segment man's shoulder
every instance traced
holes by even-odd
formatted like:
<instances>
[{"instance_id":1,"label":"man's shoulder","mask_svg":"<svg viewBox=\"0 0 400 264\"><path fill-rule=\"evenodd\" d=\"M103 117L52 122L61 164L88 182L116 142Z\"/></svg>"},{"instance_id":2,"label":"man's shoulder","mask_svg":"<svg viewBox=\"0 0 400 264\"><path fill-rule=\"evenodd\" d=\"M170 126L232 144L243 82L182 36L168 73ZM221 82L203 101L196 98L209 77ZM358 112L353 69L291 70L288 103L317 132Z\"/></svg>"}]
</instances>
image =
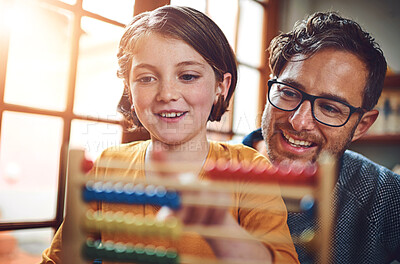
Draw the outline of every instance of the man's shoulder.
<instances>
[{"instance_id":1,"label":"man's shoulder","mask_svg":"<svg viewBox=\"0 0 400 264\"><path fill-rule=\"evenodd\" d=\"M386 203L391 205L393 201L398 201L400 205L400 175L395 173L387 168L372 161L366 157L358 153L351 151L346 151L342 158L338 185L340 189L358 200L360 206L364 205L370 208L376 203L377 205L381 206ZM400 206L396 210L400 210Z\"/></svg>"},{"instance_id":2,"label":"man's shoulder","mask_svg":"<svg viewBox=\"0 0 400 264\"><path fill-rule=\"evenodd\" d=\"M378 179L381 181L391 181L395 182L400 183L400 175L395 173L389 169L381 165L374 162L361 154L350 150L346 150L342 158L340 172L342 176L349 176L353 177L358 176L362 178L368 177L370 179ZM341 177L341 179L345 179L350 177Z\"/></svg>"}]
</instances>

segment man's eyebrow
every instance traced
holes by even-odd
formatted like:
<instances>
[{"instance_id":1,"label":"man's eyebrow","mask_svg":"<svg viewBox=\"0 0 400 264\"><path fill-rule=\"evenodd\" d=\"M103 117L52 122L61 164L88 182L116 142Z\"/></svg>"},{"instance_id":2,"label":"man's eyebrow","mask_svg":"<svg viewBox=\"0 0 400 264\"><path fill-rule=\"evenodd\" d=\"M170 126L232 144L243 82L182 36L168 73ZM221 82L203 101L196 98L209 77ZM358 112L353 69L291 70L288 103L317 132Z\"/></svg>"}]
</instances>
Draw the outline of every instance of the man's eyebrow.
<instances>
[{"instance_id":1,"label":"man's eyebrow","mask_svg":"<svg viewBox=\"0 0 400 264\"><path fill-rule=\"evenodd\" d=\"M317 96L335 100L349 104L350 104L346 98L339 96L336 94L329 93L325 92L324 92L319 95L317 95ZM303 91L305 90L305 86L293 79L289 78L285 79L281 79L283 80L277 79L282 82L290 85Z\"/></svg>"}]
</instances>

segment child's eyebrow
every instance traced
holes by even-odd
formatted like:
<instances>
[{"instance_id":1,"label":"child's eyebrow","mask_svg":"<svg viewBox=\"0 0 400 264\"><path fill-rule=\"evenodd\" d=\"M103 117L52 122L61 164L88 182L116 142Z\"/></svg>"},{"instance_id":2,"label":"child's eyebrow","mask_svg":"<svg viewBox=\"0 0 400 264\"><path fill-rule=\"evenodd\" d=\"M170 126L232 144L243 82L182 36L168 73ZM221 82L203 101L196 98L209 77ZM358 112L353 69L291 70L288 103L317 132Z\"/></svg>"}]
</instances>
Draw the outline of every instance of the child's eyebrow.
<instances>
[{"instance_id":1,"label":"child's eyebrow","mask_svg":"<svg viewBox=\"0 0 400 264\"><path fill-rule=\"evenodd\" d=\"M133 65L133 68L131 69L135 70L143 68L148 69L155 70L156 68L156 67L150 64L145 63L141 63L137 65Z\"/></svg>"},{"instance_id":2,"label":"child's eyebrow","mask_svg":"<svg viewBox=\"0 0 400 264\"><path fill-rule=\"evenodd\" d=\"M178 63L177 66L193 66L191 65L198 66L204 68L206 68L206 65L203 63L202 63L195 61L185 61Z\"/></svg>"}]
</instances>

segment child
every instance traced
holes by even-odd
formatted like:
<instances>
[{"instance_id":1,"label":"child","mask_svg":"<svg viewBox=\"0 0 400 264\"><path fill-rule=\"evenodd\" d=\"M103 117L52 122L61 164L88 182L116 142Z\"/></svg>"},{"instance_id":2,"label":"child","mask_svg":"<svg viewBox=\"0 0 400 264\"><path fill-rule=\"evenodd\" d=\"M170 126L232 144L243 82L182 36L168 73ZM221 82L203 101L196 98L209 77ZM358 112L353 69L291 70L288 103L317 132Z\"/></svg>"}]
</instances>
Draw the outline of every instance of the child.
<instances>
[{"instance_id":1,"label":"child","mask_svg":"<svg viewBox=\"0 0 400 264\"><path fill-rule=\"evenodd\" d=\"M124 94L126 101L120 108L134 125L144 127L149 131L151 139L147 141L135 142L104 151L99 160L109 162L117 160L129 162L133 170L117 170L118 174L133 180L152 177L150 161L152 157L160 157L169 163L190 163L199 181L207 177L204 169L210 162L222 158L233 163L244 162L268 166L269 162L256 152L241 145L233 145L208 141L206 134L206 125L208 121L219 121L226 110L230 99L236 86L237 72L235 56L224 35L215 23L202 13L191 8L166 6L136 16L128 26L121 40L118 58L120 67L118 74L124 81L125 87ZM175 245L180 253L194 255L206 258L235 259L244 261L253 260L278 263L282 262L297 263L297 258L286 223L286 210L281 197L265 196L261 199L255 195L234 193L232 207L228 209L205 206L200 207L184 206L174 214L186 224L217 225L247 237L253 236L258 238L254 241L206 238L194 233L186 234ZM138 206L102 203L98 209L104 211L120 211L143 215L160 215L163 210L156 206ZM59 263L61 227L55 237L51 247L43 253L43 263ZM131 242L136 239L126 236L101 233L102 240ZM96 175L115 175L115 170L96 167L91 171ZM195 194L199 200L212 194L205 190ZM253 209L240 208L239 204L254 203L258 205ZM170 246L167 242L149 240L152 243ZM284 243L272 243L267 241L271 237ZM246 188L245 183L237 187Z\"/></svg>"}]
</instances>

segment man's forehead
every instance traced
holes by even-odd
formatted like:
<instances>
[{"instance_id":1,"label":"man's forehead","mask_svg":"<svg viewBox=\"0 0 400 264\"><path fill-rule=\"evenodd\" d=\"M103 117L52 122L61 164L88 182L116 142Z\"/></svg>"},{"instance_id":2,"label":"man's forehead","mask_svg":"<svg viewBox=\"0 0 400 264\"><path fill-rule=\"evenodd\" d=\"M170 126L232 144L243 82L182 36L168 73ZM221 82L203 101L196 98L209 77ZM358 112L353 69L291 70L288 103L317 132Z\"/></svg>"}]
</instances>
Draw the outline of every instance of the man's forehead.
<instances>
[{"instance_id":1,"label":"man's forehead","mask_svg":"<svg viewBox=\"0 0 400 264\"><path fill-rule=\"evenodd\" d=\"M341 98L343 98L351 104L356 106L360 106L362 102L363 94L368 75L368 72L364 63L355 55L349 52L330 49L324 49L310 56L299 54L292 57L290 61L286 64L278 78L281 81L286 81L300 89L313 95L322 96L330 94L334 94Z\"/></svg>"}]
</instances>

